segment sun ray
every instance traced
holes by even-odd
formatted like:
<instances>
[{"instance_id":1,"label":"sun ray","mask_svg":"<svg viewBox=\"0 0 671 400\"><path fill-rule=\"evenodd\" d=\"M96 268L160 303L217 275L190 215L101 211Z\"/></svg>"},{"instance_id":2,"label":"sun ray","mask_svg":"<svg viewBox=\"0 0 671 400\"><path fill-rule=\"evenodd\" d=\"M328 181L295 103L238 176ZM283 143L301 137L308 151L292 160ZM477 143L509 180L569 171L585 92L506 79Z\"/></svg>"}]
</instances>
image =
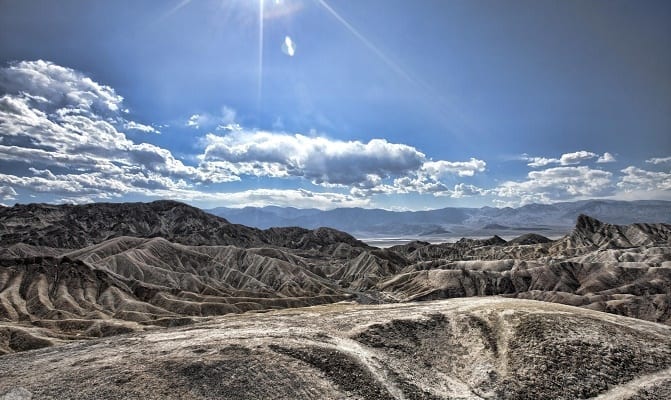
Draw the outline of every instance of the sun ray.
<instances>
[{"instance_id":1,"label":"sun ray","mask_svg":"<svg viewBox=\"0 0 671 400\"><path fill-rule=\"evenodd\" d=\"M353 35L364 45L370 50L391 69L411 84L422 90L427 94L444 110L448 111L452 118L456 118L464 124L469 125L464 117L454 104L456 102L452 99L447 99L442 95L433 87L420 78L410 73L395 62L369 40L345 19L324 0L316 0L319 4L348 30Z\"/></svg>"},{"instance_id":2,"label":"sun ray","mask_svg":"<svg viewBox=\"0 0 671 400\"><path fill-rule=\"evenodd\" d=\"M397 73L415 85L419 83L408 73L396 63L387 56L370 41L365 37L329 5L325 0L317 0L323 7L347 29L351 33L358 39L386 64L389 67Z\"/></svg>"},{"instance_id":3,"label":"sun ray","mask_svg":"<svg viewBox=\"0 0 671 400\"><path fill-rule=\"evenodd\" d=\"M158 22L164 20L178 11L189 4L193 0L183 0L169 10L158 17L155 22Z\"/></svg>"},{"instance_id":4,"label":"sun ray","mask_svg":"<svg viewBox=\"0 0 671 400\"><path fill-rule=\"evenodd\" d=\"M259 21L258 44L258 70L257 93L257 110L258 118L260 118L261 107L261 103L263 84L263 47L264 19L264 0L259 0Z\"/></svg>"}]
</instances>

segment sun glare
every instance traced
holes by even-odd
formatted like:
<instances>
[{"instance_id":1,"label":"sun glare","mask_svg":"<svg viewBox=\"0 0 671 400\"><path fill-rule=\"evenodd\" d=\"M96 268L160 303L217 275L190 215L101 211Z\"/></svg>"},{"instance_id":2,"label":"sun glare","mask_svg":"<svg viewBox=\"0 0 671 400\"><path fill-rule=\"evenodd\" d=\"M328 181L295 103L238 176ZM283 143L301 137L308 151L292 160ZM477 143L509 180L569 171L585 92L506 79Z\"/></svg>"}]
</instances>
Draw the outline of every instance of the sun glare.
<instances>
[{"instance_id":1,"label":"sun glare","mask_svg":"<svg viewBox=\"0 0 671 400\"><path fill-rule=\"evenodd\" d=\"M295 55L296 47L296 46L291 37L287 36L286 36L283 43L282 48L283 53L291 57Z\"/></svg>"},{"instance_id":2,"label":"sun glare","mask_svg":"<svg viewBox=\"0 0 671 400\"><path fill-rule=\"evenodd\" d=\"M260 113L261 102L262 92L263 70L263 44L264 22L264 0L259 0L258 19L258 25L259 29L258 34L258 66L257 99L257 113Z\"/></svg>"}]
</instances>

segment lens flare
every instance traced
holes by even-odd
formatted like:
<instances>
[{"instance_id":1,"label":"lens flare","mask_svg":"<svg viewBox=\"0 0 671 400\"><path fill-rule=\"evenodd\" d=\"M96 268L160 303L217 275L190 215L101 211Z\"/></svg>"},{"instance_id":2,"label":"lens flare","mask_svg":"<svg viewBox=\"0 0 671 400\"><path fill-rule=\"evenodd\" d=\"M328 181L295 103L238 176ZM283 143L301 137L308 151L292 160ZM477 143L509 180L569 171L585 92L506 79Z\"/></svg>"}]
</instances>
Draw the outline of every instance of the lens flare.
<instances>
[{"instance_id":1,"label":"lens flare","mask_svg":"<svg viewBox=\"0 0 671 400\"><path fill-rule=\"evenodd\" d=\"M282 45L282 52L287 55L291 57L295 56L296 47L295 42L288 36L286 36Z\"/></svg>"}]
</instances>

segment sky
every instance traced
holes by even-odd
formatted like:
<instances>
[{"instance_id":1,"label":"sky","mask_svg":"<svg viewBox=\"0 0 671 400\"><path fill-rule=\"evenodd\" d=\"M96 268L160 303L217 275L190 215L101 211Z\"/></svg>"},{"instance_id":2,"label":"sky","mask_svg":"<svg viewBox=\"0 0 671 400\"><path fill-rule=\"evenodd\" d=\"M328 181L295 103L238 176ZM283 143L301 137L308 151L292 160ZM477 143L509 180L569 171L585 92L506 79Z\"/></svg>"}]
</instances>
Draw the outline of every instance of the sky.
<instances>
[{"instance_id":1,"label":"sky","mask_svg":"<svg viewBox=\"0 0 671 400\"><path fill-rule=\"evenodd\" d=\"M567 0L416 0L131 0L0 0L0 204L41 202L66 203L177 200L205 208L273 205L323 209L354 207L417 210L457 206L514 206L595 198L629 200L671 198L671 1Z\"/></svg>"}]
</instances>

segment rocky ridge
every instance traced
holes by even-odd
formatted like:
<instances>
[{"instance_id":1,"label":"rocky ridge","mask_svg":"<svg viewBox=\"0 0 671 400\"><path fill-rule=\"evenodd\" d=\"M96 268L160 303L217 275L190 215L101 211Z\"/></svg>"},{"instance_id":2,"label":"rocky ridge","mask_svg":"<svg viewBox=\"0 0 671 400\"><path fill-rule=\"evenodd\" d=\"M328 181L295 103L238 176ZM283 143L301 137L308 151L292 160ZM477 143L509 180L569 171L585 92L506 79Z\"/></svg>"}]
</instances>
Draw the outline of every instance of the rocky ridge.
<instances>
[{"instance_id":1,"label":"rocky ridge","mask_svg":"<svg viewBox=\"0 0 671 400\"><path fill-rule=\"evenodd\" d=\"M367 247L364 243L345 233L327 228L310 230L296 227L274 228L263 230L230 223L225 219L179 202L162 200L149 203L100 203L81 205L63 205L31 204L0 208L0 245L21 244L59 248L77 249L121 236L127 236L147 238L160 237L170 241L188 245L232 245L243 247L274 246L305 250L325 250L324 247L336 243L345 243L360 247Z\"/></svg>"},{"instance_id":2,"label":"rocky ridge","mask_svg":"<svg viewBox=\"0 0 671 400\"><path fill-rule=\"evenodd\" d=\"M433 244L417 241L386 249L372 248L347 234L331 229L272 228L264 230L244 227L177 202L161 201L152 203L98 204L79 206L24 205L0 209L0 352L7 353L75 340L198 322L223 314L299 307L350 300L362 303L403 302L461 297L496 295L561 303L664 323L671 324L671 224L610 225L581 214L572 233L554 242L538 234L526 234L508 242L497 236L487 239L463 239L454 243Z\"/></svg>"}]
</instances>

